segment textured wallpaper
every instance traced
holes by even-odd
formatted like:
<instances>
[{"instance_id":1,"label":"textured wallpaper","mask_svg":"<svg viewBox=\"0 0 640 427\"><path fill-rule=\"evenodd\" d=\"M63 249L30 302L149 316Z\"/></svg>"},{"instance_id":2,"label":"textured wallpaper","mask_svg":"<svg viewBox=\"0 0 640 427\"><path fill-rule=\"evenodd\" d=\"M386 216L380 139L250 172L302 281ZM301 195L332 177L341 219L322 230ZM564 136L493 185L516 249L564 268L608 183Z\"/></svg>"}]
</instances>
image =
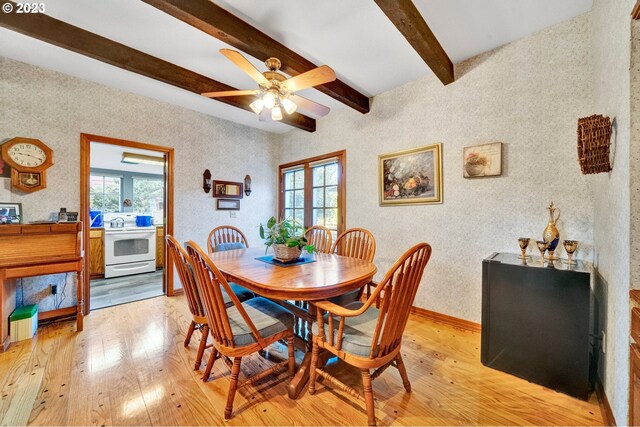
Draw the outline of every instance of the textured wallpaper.
<instances>
[{"instance_id":1,"label":"textured wallpaper","mask_svg":"<svg viewBox=\"0 0 640 427\"><path fill-rule=\"evenodd\" d=\"M630 148L629 152L630 156L630 176L631 186L630 190L631 208L631 288L640 289L640 20L634 20L631 26L630 85Z\"/></svg>"},{"instance_id":2,"label":"textured wallpaper","mask_svg":"<svg viewBox=\"0 0 640 427\"><path fill-rule=\"evenodd\" d=\"M260 245L257 226L276 211L276 156L270 134L155 100L5 58L0 58L0 104L4 113L0 116L1 139L22 136L40 139L54 150L55 165L47 171L47 188L31 194L12 194L12 201L22 203L26 221L48 218L51 212L57 212L61 206L76 212L79 208L80 133L96 134L175 148L174 224L176 237L181 241L191 239L204 246L209 232L214 226L225 224L234 225L244 230L252 245ZM236 218L230 218L229 211L216 211L214 197L202 191L202 172L209 168L215 180L242 181L247 173L253 177L253 191L250 197L243 198ZM64 281L64 275L24 280L25 301L41 300L41 310L51 308L52 297L41 291L50 284ZM72 305L70 298L66 305Z\"/></svg>"},{"instance_id":3,"label":"textured wallpaper","mask_svg":"<svg viewBox=\"0 0 640 427\"><path fill-rule=\"evenodd\" d=\"M79 134L83 132L176 147L175 236L182 241L192 239L203 245L210 228L226 222L244 229L252 245L260 245L256 225L276 211L276 165L337 150L347 149L347 227L368 227L376 237L378 250L375 261L381 277L403 251L421 240L433 245L433 254L415 303L419 307L478 322L481 316L481 260L495 251L518 252L517 237L541 238L548 216L545 208L552 199L562 212L559 228L562 237L580 240L577 256L598 266L607 340L603 371L605 390L619 425L625 423L627 414L630 263L636 287L640 287L640 241L630 240L630 228L636 236L640 230L640 111L640 29L634 24L634 44L630 43L629 14L634 0L595 0L592 12L456 65L456 82L445 87L431 75L374 97L370 114L363 115L345 107L318 121L318 131L312 134L296 130L283 135L272 135L154 100L0 57L0 98L4 113L0 118L1 138L21 136L40 138L55 150L56 165L47 171L48 189L28 195L12 195L13 201L22 202L26 221L45 218L63 206L71 211L79 209ZM387 207L378 206L378 155L442 142L444 183L443 204ZM576 157L576 118L597 113L609 115L617 121L616 162L612 174L582 176ZM209 167L215 179L240 181L248 173L253 177L253 195L244 199L237 219L230 219L228 213L215 211L214 199L201 191L202 170ZM463 179L462 153L465 146L498 141L504 143L503 176L495 178ZM24 280L24 296L19 290L18 297L51 309L51 296L46 297L49 283L62 284L66 275ZM67 284L75 290L75 277Z\"/></svg>"},{"instance_id":4,"label":"textured wallpaper","mask_svg":"<svg viewBox=\"0 0 640 427\"><path fill-rule=\"evenodd\" d=\"M606 347L601 366L604 371L603 379L604 387L618 425L626 425L629 375L628 371L630 260L630 188L629 167L630 113L629 109L630 89L630 14L635 0L596 0L592 10L594 66L593 80L594 94L594 113L606 114L616 121L614 168L610 174L597 174L593 180L594 214L594 240L595 244L594 263L599 273L596 291L602 296L602 321L607 334Z\"/></svg>"},{"instance_id":5,"label":"textured wallpaper","mask_svg":"<svg viewBox=\"0 0 640 427\"><path fill-rule=\"evenodd\" d=\"M456 66L457 81L445 87L432 75L374 97L371 112L365 115L347 110L318 121L319 131L310 135L293 130L282 137L281 163L346 148L347 176L346 227L363 227L372 231L378 243L376 258L379 279L404 251L420 240L432 244L433 254L415 302L419 307L478 322L481 316L481 261L495 251L518 252L518 237L541 238L548 219L547 205L553 200L562 212L559 226L561 237L580 240L578 258L592 259L592 178L581 176L576 154L576 119L592 113L590 21L587 15L572 20L465 62ZM443 204L385 207L378 205L378 154L442 142L444 179ZM504 175L496 178L464 179L462 167L463 147L497 141L504 142Z\"/></svg>"}]
</instances>

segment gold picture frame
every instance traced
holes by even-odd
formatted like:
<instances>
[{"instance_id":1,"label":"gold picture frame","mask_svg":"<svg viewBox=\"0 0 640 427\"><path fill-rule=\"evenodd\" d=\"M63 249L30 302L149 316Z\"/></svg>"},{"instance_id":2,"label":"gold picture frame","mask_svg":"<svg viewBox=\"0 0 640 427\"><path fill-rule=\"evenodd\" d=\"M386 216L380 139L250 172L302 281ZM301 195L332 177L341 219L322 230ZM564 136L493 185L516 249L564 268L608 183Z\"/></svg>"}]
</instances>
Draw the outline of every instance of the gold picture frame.
<instances>
[{"instance_id":1,"label":"gold picture frame","mask_svg":"<svg viewBox=\"0 0 640 427\"><path fill-rule=\"evenodd\" d=\"M443 203L442 143L431 145L379 155L379 196L380 206L391 206L421 204L438 204Z\"/></svg>"}]
</instances>

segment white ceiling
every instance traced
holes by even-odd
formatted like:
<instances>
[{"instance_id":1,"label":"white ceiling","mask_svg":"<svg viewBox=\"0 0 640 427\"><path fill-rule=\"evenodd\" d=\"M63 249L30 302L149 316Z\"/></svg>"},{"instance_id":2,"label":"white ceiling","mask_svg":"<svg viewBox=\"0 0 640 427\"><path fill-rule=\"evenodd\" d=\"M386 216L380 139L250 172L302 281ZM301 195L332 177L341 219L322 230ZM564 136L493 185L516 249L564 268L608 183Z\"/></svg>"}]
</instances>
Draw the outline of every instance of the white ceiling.
<instances>
[{"instance_id":1,"label":"white ceiling","mask_svg":"<svg viewBox=\"0 0 640 427\"><path fill-rule=\"evenodd\" d=\"M138 173L143 173L160 175L164 174L164 167L158 165L121 163L123 152L140 154L157 157L163 157L163 153L154 151L126 147L110 144L106 144L92 141L90 144L90 168L105 169Z\"/></svg>"},{"instance_id":2,"label":"white ceiling","mask_svg":"<svg viewBox=\"0 0 640 427\"><path fill-rule=\"evenodd\" d=\"M366 95L373 96L431 73L426 65L373 1L315 0L246 0L240 1L214 0L220 5L318 65L327 64L333 68L340 79ZM60 0L46 3L46 14L240 89L254 88L256 84L217 51L221 48L230 46L140 1L120 0ZM413 0L416 5L454 63L495 48L590 10L593 0ZM268 131L281 133L290 130L290 126L275 122L260 122L254 114L153 80L22 35L0 27L0 55L167 102L207 114ZM339 114L340 109L348 107L313 89L308 89L299 93L332 108L332 114ZM249 58L261 71L265 67L260 61Z\"/></svg>"}]
</instances>

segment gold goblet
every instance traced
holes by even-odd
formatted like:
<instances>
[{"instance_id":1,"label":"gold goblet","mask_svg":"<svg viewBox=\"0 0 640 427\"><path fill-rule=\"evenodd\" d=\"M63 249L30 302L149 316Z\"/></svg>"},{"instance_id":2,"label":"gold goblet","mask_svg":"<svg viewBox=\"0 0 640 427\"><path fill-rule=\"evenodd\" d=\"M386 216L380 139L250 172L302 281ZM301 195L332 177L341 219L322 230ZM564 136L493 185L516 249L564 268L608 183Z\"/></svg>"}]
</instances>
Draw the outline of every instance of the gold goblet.
<instances>
[{"instance_id":1,"label":"gold goblet","mask_svg":"<svg viewBox=\"0 0 640 427\"><path fill-rule=\"evenodd\" d=\"M519 257L521 259L525 259L527 258L526 253L530 240L530 238L520 238L518 239L520 248L522 253Z\"/></svg>"},{"instance_id":2,"label":"gold goblet","mask_svg":"<svg viewBox=\"0 0 640 427\"><path fill-rule=\"evenodd\" d=\"M568 258L567 263L569 266L577 264L576 263L576 262L572 260L572 257L577 248L578 242L577 240L564 240L563 243L565 250L567 253Z\"/></svg>"},{"instance_id":3,"label":"gold goblet","mask_svg":"<svg viewBox=\"0 0 640 427\"><path fill-rule=\"evenodd\" d=\"M536 243L539 250L541 254L541 261L544 266L545 259L544 255L549 246L549 243L544 241L537 240Z\"/></svg>"}]
</instances>

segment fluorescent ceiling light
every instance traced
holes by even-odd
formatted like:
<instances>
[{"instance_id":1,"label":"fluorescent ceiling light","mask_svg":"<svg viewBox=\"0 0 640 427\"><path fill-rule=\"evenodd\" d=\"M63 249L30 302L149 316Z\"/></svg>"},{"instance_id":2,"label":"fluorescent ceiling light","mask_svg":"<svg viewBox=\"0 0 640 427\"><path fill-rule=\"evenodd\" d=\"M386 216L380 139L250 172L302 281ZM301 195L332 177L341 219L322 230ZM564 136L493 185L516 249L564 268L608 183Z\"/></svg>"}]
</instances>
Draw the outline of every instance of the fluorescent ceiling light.
<instances>
[{"instance_id":1,"label":"fluorescent ceiling light","mask_svg":"<svg viewBox=\"0 0 640 427\"><path fill-rule=\"evenodd\" d=\"M123 152L121 163L138 164L148 164L152 165L165 166L165 161L164 157L157 157L140 154L135 153Z\"/></svg>"}]
</instances>

